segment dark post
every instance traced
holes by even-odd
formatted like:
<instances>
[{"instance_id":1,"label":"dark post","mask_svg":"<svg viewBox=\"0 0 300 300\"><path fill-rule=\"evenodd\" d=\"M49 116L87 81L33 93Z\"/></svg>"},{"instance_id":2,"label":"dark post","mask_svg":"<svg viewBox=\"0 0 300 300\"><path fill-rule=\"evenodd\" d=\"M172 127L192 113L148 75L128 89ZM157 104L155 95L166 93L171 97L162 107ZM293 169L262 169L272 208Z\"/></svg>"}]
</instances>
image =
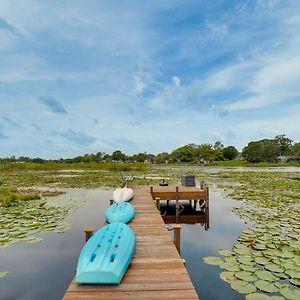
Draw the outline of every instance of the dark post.
<instances>
[{"instance_id":1,"label":"dark post","mask_svg":"<svg viewBox=\"0 0 300 300\"><path fill-rule=\"evenodd\" d=\"M95 229L91 226L87 227L84 227L85 237L85 238L86 243L93 234L94 230Z\"/></svg>"},{"instance_id":2,"label":"dark post","mask_svg":"<svg viewBox=\"0 0 300 300\"><path fill-rule=\"evenodd\" d=\"M173 225L174 233L174 243L176 247L179 254L180 256L180 239L181 225L179 224L175 224Z\"/></svg>"},{"instance_id":3,"label":"dark post","mask_svg":"<svg viewBox=\"0 0 300 300\"><path fill-rule=\"evenodd\" d=\"M205 184L205 209L206 219L207 229L209 229L209 188L207 184Z\"/></svg>"},{"instance_id":4,"label":"dark post","mask_svg":"<svg viewBox=\"0 0 300 300\"><path fill-rule=\"evenodd\" d=\"M177 185L176 188L176 223L179 223L179 189Z\"/></svg>"}]
</instances>

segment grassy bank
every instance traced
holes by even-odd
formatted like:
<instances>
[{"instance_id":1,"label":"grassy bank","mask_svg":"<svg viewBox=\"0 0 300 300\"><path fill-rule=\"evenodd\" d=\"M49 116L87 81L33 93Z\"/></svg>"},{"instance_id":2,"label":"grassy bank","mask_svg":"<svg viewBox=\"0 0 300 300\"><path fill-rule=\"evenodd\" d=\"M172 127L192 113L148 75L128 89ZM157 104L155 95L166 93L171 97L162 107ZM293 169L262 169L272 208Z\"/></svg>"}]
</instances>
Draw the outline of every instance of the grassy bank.
<instances>
[{"instance_id":1,"label":"grassy bank","mask_svg":"<svg viewBox=\"0 0 300 300\"><path fill-rule=\"evenodd\" d=\"M207 166L226 167L300 167L300 163L293 162L287 163L270 163L266 162L254 163L250 163L244 160L230 160L226 161L215 161L208 164Z\"/></svg>"}]
</instances>

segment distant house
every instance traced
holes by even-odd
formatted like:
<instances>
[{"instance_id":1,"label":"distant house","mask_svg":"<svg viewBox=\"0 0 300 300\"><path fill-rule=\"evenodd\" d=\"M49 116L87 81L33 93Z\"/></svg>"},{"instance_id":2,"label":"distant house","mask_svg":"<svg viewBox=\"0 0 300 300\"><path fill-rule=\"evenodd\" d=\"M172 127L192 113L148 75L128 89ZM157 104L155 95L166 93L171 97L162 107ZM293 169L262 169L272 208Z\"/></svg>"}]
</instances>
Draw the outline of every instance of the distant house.
<instances>
[{"instance_id":1,"label":"distant house","mask_svg":"<svg viewBox=\"0 0 300 300\"><path fill-rule=\"evenodd\" d=\"M277 158L277 162L281 163L294 162L300 162L300 158L299 156L295 156L296 155L292 156L278 156Z\"/></svg>"}]
</instances>

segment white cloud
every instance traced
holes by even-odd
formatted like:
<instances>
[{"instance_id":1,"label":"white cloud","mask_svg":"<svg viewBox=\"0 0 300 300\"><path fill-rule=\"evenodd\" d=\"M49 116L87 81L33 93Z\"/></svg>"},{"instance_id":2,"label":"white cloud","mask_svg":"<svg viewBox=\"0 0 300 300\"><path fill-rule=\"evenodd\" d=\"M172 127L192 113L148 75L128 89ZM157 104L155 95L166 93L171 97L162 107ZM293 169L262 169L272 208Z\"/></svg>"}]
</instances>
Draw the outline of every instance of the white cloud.
<instances>
[{"instance_id":1,"label":"white cloud","mask_svg":"<svg viewBox=\"0 0 300 300\"><path fill-rule=\"evenodd\" d=\"M145 90L146 86L147 86L145 82L143 82L141 78L136 76L135 78L134 76L134 84L135 92L138 94L144 93L142 92Z\"/></svg>"},{"instance_id":2,"label":"white cloud","mask_svg":"<svg viewBox=\"0 0 300 300\"><path fill-rule=\"evenodd\" d=\"M175 87L180 87L181 85L181 79L177 76L173 76L172 79L172 81Z\"/></svg>"}]
</instances>

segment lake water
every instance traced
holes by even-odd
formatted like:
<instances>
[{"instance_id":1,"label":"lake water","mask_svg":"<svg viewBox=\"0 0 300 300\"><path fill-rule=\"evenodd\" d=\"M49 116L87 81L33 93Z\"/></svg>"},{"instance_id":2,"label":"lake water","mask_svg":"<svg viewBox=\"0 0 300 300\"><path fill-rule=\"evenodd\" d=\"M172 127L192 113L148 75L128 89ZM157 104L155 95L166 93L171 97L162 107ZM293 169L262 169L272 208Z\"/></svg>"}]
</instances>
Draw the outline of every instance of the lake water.
<instances>
[{"instance_id":1,"label":"lake water","mask_svg":"<svg viewBox=\"0 0 300 300\"><path fill-rule=\"evenodd\" d=\"M96 230L102 226L104 222L103 212L108 205L112 191L69 189L66 195L61 196L62 200L68 197L73 199L89 200L78 209L69 213L68 222L72 223L72 229L64 234L50 233L42 233L38 235L44 239L41 243L33 244L28 244L24 242L19 242L4 249L0 249L0 271L8 271L10 275L0 280L0 300L16 299L29 300L44 299L51 300L61 299L70 282L74 275L77 259L84 242L83 226L93 226ZM182 225L181 240L181 253L186 262L186 267L197 292L202 300L223 299L244 299L244 297L231 290L230 286L219 279L220 268L214 266L210 266L203 263L202 257L216 255L219 248L230 248L240 234L247 226L244 222L231 212L231 208L238 205L238 202L222 197L220 193L211 191L210 210L210 228L206 232L204 227L198 224L188 225Z\"/></svg>"}]
</instances>

